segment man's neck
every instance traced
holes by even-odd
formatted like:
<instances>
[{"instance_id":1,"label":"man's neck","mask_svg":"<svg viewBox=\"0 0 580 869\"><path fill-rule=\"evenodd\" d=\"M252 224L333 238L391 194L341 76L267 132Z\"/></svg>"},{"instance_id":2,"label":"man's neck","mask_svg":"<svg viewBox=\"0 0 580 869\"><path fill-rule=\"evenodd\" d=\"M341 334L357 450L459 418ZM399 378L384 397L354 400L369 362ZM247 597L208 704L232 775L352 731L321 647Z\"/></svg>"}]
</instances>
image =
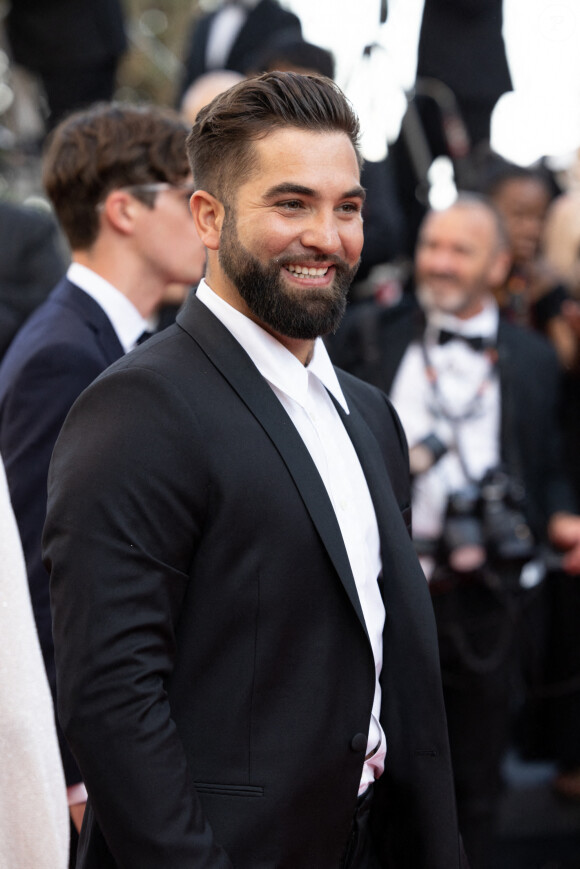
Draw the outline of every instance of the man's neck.
<instances>
[{"instance_id":1,"label":"man's neck","mask_svg":"<svg viewBox=\"0 0 580 869\"><path fill-rule=\"evenodd\" d=\"M117 252L111 256L105 255L100 250L91 249L80 251L76 250L72 252L72 260L90 269L109 283L131 302L144 319L149 319L155 312L161 302L165 289L150 273L144 274L140 264L134 261L130 255L120 257Z\"/></svg>"}]
</instances>

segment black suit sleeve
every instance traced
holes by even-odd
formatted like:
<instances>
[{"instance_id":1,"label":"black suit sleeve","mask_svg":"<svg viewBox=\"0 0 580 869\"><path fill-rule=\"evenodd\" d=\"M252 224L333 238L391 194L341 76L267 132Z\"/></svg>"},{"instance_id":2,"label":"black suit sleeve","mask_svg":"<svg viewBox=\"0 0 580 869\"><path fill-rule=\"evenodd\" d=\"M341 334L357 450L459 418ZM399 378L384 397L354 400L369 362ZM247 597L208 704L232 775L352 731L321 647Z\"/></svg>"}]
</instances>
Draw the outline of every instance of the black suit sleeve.
<instances>
[{"instance_id":1,"label":"black suit sleeve","mask_svg":"<svg viewBox=\"0 0 580 869\"><path fill-rule=\"evenodd\" d=\"M49 347L32 355L14 379L3 400L0 445L4 459L13 508L16 516L25 555L31 598L48 679L54 698L56 686L49 600L49 578L41 559L41 538L46 512L46 486L50 458L62 424L75 399L102 370L102 363L90 353L83 353L82 348L62 344ZM67 784L75 784L82 779L59 729L58 733Z\"/></svg>"},{"instance_id":2,"label":"black suit sleeve","mask_svg":"<svg viewBox=\"0 0 580 869\"><path fill-rule=\"evenodd\" d=\"M196 547L202 531L208 486L203 444L193 412L162 376L135 369L106 375L85 392L69 416L56 447L49 476L49 498L45 537L46 566L50 568L60 719L84 777L98 827L118 865L130 869L232 869L228 857L214 839L189 776L185 752L172 718L167 692L176 653L176 627ZM191 455L176 455L175 428L191 432Z\"/></svg>"}]
</instances>

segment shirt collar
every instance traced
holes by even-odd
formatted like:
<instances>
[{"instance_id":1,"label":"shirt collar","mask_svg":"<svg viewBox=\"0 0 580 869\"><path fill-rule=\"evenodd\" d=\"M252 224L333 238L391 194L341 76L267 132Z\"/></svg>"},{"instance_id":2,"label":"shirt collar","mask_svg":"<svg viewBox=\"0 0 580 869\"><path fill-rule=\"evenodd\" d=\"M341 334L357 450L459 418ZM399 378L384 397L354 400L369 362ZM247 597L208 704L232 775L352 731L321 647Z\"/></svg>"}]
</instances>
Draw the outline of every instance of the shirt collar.
<instances>
[{"instance_id":1,"label":"shirt collar","mask_svg":"<svg viewBox=\"0 0 580 869\"><path fill-rule=\"evenodd\" d=\"M125 352L133 348L143 332L151 330L151 322L144 319L136 308L123 293L91 269L74 261L67 270L67 277L69 281L77 286L94 299L104 311L110 321Z\"/></svg>"},{"instance_id":2,"label":"shirt collar","mask_svg":"<svg viewBox=\"0 0 580 869\"><path fill-rule=\"evenodd\" d=\"M458 334L468 336L478 336L495 341L497 337L497 333L499 322L499 312L496 300L491 297L483 300L483 309L473 317L466 319L462 319L438 310L433 310L427 314L428 327L430 331L439 331L443 329Z\"/></svg>"},{"instance_id":3,"label":"shirt collar","mask_svg":"<svg viewBox=\"0 0 580 869\"><path fill-rule=\"evenodd\" d=\"M288 349L263 328L228 303L214 292L203 278L197 288L197 298L212 311L248 354L262 375L271 385L287 394L291 398L304 406L308 389L308 380L310 375L315 375L338 402L345 412L349 412L348 406L322 338L316 338L312 360L305 367Z\"/></svg>"}]
</instances>

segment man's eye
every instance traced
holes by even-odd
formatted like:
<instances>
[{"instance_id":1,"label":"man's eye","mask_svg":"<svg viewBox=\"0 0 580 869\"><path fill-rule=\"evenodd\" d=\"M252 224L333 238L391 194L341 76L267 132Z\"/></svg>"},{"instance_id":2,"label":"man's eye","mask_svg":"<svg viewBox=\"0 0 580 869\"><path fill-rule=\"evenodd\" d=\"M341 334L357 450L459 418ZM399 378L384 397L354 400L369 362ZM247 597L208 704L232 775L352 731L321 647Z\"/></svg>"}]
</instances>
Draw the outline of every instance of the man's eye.
<instances>
[{"instance_id":1,"label":"man's eye","mask_svg":"<svg viewBox=\"0 0 580 869\"><path fill-rule=\"evenodd\" d=\"M298 200L286 200L278 203L278 207L288 210L297 210L302 208L302 202Z\"/></svg>"},{"instance_id":2,"label":"man's eye","mask_svg":"<svg viewBox=\"0 0 580 869\"><path fill-rule=\"evenodd\" d=\"M349 202L341 204L340 208L343 212L351 214L358 214L361 210L361 206L357 203Z\"/></svg>"}]
</instances>

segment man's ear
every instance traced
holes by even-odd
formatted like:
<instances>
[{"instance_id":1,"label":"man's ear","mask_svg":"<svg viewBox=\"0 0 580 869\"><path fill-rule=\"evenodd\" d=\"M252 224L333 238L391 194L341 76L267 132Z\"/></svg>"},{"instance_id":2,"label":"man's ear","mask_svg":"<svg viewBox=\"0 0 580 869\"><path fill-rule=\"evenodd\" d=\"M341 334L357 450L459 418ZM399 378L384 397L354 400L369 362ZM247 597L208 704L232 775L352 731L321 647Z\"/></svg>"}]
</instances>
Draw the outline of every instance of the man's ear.
<instances>
[{"instance_id":1,"label":"man's ear","mask_svg":"<svg viewBox=\"0 0 580 869\"><path fill-rule=\"evenodd\" d=\"M101 210L107 220L118 232L128 235L133 232L135 218L140 204L124 190L118 189L110 192L101 206Z\"/></svg>"},{"instance_id":2,"label":"man's ear","mask_svg":"<svg viewBox=\"0 0 580 869\"><path fill-rule=\"evenodd\" d=\"M512 256L507 250L503 250L497 253L490 267L489 276L489 282L492 287L498 287L502 285L506 282L512 263Z\"/></svg>"},{"instance_id":3,"label":"man's ear","mask_svg":"<svg viewBox=\"0 0 580 869\"><path fill-rule=\"evenodd\" d=\"M225 210L223 204L211 194L203 190L198 190L193 195L190 201L191 211L198 234L206 248L210 250L219 250L221 230L225 216Z\"/></svg>"}]
</instances>

